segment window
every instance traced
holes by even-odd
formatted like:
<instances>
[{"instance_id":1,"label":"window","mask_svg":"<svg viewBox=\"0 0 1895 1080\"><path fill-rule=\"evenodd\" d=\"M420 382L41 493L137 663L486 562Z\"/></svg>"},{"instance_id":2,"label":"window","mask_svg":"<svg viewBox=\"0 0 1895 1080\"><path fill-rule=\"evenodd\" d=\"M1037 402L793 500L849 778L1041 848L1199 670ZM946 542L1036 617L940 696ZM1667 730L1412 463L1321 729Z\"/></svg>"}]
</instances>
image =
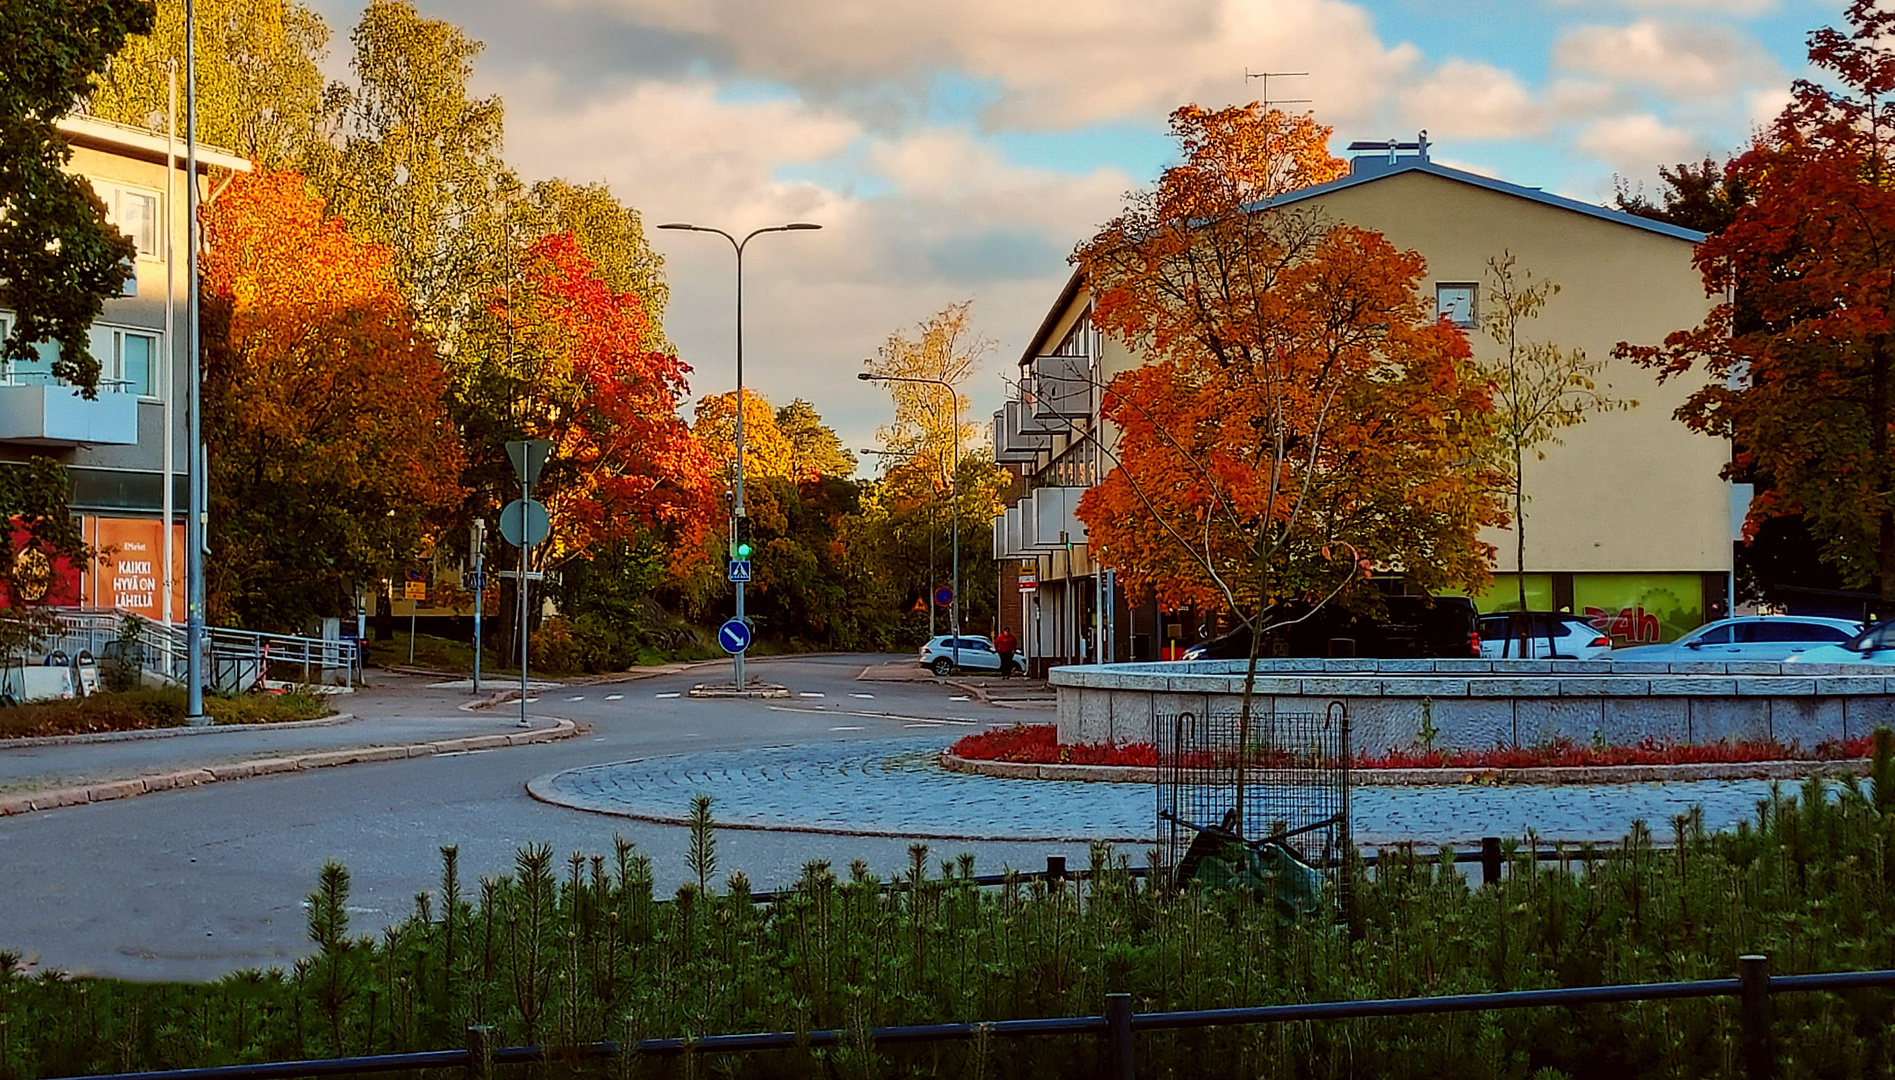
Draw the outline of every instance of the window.
<instances>
[{"instance_id":1,"label":"window","mask_svg":"<svg viewBox=\"0 0 1895 1080\"><path fill-rule=\"evenodd\" d=\"M1738 640L1752 642L1812 642L1839 643L1848 640L1850 635L1840 629L1820 624L1786 621L1771 620L1760 622L1742 624Z\"/></svg>"},{"instance_id":2,"label":"window","mask_svg":"<svg viewBox=\"0 0 1895 1080\"><path fill-rule=\"evenodd\" d=\"M134 242L138 255L149 258L159 258L159 218L158 195L152 191L94 180L94 188L106 205L108 221Z\"/></svg>"},{"instance_id":3,"label":"window","mask_svg":"<svg viewBox=\"0 0 1895 1080\"><path fill-rule=\"evenodd\" d=\"M1732 628L1729 624L1713 628L1691 639L1689 643L1701 645L1726 645L1732 643Z\"/></svg>"},{"instance_id":4,"label":"window","mask_svg":"<svg viewBox=\"0 0 1895 1080\"><path fill-rule=\"evenodd\" d=\"M161 356L160 335L154 332L95 324L89 331L88 346L101 366L99 389L101 393L119 392L150 396L156 393L156 377ZM0 385L62 385L53 375L52 367L59 354L58 344L42 341L35 346L36 359L10 365L0 373ZM0 312L0 338L11 332L12 317Z\"/></svg>"},{"instance_id":5,"label":"window","mask_svg":"<svg viewBox=\"0 0 1895 1080\"><path fill-rule=\"evenodd\" d=\"M1466 329L1476 327L1478 314L1476 304L1479 285L1473 283L1438 283L1436 287L1436 301L1438 317L1449 322L1454 326Z\"/></svg>"}]
</instances>

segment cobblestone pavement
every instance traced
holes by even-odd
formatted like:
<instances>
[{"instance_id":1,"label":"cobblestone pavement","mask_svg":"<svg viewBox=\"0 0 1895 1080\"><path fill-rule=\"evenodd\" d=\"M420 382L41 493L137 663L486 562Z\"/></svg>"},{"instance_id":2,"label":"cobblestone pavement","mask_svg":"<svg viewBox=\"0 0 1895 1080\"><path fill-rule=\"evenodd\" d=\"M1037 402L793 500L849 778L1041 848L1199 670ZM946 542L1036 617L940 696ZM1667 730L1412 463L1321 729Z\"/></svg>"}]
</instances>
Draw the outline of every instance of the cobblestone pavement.
<instances>
[{"instance_id":1,"label":"cobblestone pavement","mask_svg":"<svg viewBox=\"0 0 1895 1080\"><path fill-rule=\"evenodd\" d=\"M1028 841L1106 840L1122 843L1147 843L1154 832L1155 795L1146 785L1002 779L949 772L933 763L941 741L906 739L729 750L585 766L539 778L528 785L535 797L569 807L653 821L680 822L697 792L715 798L714 816L721 825L791 831ZM1618 840L1641 818L1663 839L1671 818L1695 805L1702 807L1708 829L1726 828L1754 815L1772 782L1750 780L1631 785L1384 788L1359 788L1352 794L1357 841L1369 845L1399 841L1464 844L1486 836L1518 837L1533 829L1545 840Z\"/></svg>"}]
</instances>

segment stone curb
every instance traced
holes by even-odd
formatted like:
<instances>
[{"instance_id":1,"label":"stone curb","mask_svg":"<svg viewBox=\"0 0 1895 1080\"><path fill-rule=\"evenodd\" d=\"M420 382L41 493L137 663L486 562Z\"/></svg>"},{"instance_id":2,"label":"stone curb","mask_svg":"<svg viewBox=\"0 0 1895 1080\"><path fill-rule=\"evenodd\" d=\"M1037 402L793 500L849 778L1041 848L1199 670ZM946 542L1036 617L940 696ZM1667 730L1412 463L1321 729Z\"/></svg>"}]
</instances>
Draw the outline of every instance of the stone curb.
<instances>
[{"instance_id":1,"label":"stone curb","mask_svg":"<svg viewBox=\"0 0 1895 1080\"><path fill-rule=\"evenodd\" d=\"M0 751L16 747L37 747L104 743L242 731L277 731L330 726L356 720L355 714L340 713L305 721L253 724L238 724L142 729L120 732L98 732L59 736L46 736L15 739L0 739Z\"/></svg>"},{"instance_id":2,"label":"stone curb","mask_svg":"<svg viewBox=\"0 0 1895 1080\"><path fill-rule=\"evenodd\" d=\"M1566 785L1652 783L1757 779L1801 780L1810 776L1869 775L1868 759L1842 761L1783 760L1746 763L1722 763L1577 767L1356 769L1351 772L1352 785L1378 787L1524 784L1545 786ZM1043 764L965 759L943 750L937 761L949 771L1000 778L1081 782L1156 783L1158 770L1152 767L1069 764Z\"/></svg>"},{"instance_id":3,"label":"stone curb","mask_svg":"<svg viewBox=\"0 0 1895 1080\"><path fill-rule=\"evenodd\" d=\"M265 775L347 765L552 742L572 737L579 731L573 720L559 719L555 726L514 733L474 736L416 744L362 747L191 768L125 780L109 781L0 797L0 817L69 806L108 801L178 788Z\"/></svg>"}]
</instances>

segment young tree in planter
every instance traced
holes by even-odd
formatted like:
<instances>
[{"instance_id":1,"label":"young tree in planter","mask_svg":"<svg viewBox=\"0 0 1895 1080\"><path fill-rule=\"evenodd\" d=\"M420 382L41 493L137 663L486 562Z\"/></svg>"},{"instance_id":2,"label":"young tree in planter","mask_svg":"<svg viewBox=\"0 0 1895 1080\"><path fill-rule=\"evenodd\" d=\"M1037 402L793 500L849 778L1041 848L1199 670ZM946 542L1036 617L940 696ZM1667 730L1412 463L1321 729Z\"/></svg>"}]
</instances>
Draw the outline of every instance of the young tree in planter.
<instances>
[{"instance_id":1,"label":"young tree in planter","mask_svg":"<svg viewBox=\"0 0 1895 1080\"><path fill-rule=\"evenodd\" d=\"M1553 342L1528 340L1523 336L1529 324L1559 291L1559 284L1546 279L1535 279L1529 270L1517 269L1515 256L1505 252L1488 260L1481 327L1500 349L1497 358L1482 367L1492 384L1498 434L1512 468L1510 489L1516 548L1516 577L1519 611L1527 611L1524 458L1530 450L1540 461L1546 458L1546 444L1561 445L1560 431L1584 422L1590 413L1636 407L1636 401L1614 397L1594 381L1606 362L1588 360L1582 349L1566 349Z\"/></svg>"},{"instance_id":2,"label":"young tree in planter","mask_svg":"<svg viewBox=\"0 0 1895 1080\"><path fill-rule=\"evenodd\" d=\"M1506 520L1493 468L1492 403L1459 332L1434 320L1418 293L1424 262L1371 231L1332 224L1314 213L1268 204L1276 194L1333 176L1342 165L1320 153L1327 129L1255 105L1213 113L1186 107L1172 117L1186 157L1075 254L1092 287L1095 323L1149 359L1110 381L1102 402L1104 417L1119 429L1115 468L1080 501L1091 547L1135 590L1151 591L1166 606L1192 603L1225 609L1252 634L1241 722L1248 722L1257 658L1267 632L1284 624L1286 602L1327 603L1378 565L1395 567L1426 589L1484 584L1492 551L1478 530Z\"/></svg>"},{"instance_id":3,"label":"young tree in planter","mask_svg":"<svg viewBox=\"0 0 1895 1080\"><path fill-rule=\"evenodd\" d=\"M1736 297L1714 308L1700 327L1674 332L1659 346L1619 345L1617 351L1672 379L1698 370L1706 380L1678 412L1692 430L1731 440L1735 449L1727 477L1767 476L1771 486L1753 498L1745 530L1750 535L1773 517L1801 513L1820 547L1821 556L1852 586L1876 585L1882 614L1895 614L1895 450L1889 443L1895 416L1895 173L1890 147L1895 128L1895 54L1886 44L1895 29L1895 14L1870 0L1856 0L1847 10L1848 32L1828 28L1810 35L1810 60L1834 77L1835 88L1799 79L1790 105L1727 170L1749 196L1723 231L1701 243L1695 256L1708 292Z\"/></svg>"}]
</instances>

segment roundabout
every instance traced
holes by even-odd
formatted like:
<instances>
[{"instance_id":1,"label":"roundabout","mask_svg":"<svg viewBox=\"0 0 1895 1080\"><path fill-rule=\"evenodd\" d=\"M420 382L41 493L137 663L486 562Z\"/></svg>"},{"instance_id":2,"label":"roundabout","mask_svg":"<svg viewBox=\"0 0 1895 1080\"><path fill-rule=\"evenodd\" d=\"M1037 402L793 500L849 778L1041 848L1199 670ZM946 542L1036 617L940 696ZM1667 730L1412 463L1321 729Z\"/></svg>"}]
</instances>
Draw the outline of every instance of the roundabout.
<instances>
[{"instance_id":1,"label":"roundabout","mask_svg":"<svg viewBox=\"0 0 1895 1080\"><path fill-rule=\"evenodd\" d=\"M1155 790L1143 784L1009 778L953 772L939 765L939 741L898 738L706 751L585 765L542 776L525 785L535 800L576 810L662 824L684 824L693 795L709 795L719 828L971 841L1104 841L1121 844L1151 843L1155 819ZM1532 831L1545 841L1616 842L1640 819L1664 837L1672 817L1701 806L1706 829L1725 829L1751 817L1777 780L1743 779L1568 786L1527 784L1357 788L1352 795L1355 837L1366 847L1409 841L1430 845L1472 843L1484 836L1522 836Z\"/></svg>"}]
</instances>

